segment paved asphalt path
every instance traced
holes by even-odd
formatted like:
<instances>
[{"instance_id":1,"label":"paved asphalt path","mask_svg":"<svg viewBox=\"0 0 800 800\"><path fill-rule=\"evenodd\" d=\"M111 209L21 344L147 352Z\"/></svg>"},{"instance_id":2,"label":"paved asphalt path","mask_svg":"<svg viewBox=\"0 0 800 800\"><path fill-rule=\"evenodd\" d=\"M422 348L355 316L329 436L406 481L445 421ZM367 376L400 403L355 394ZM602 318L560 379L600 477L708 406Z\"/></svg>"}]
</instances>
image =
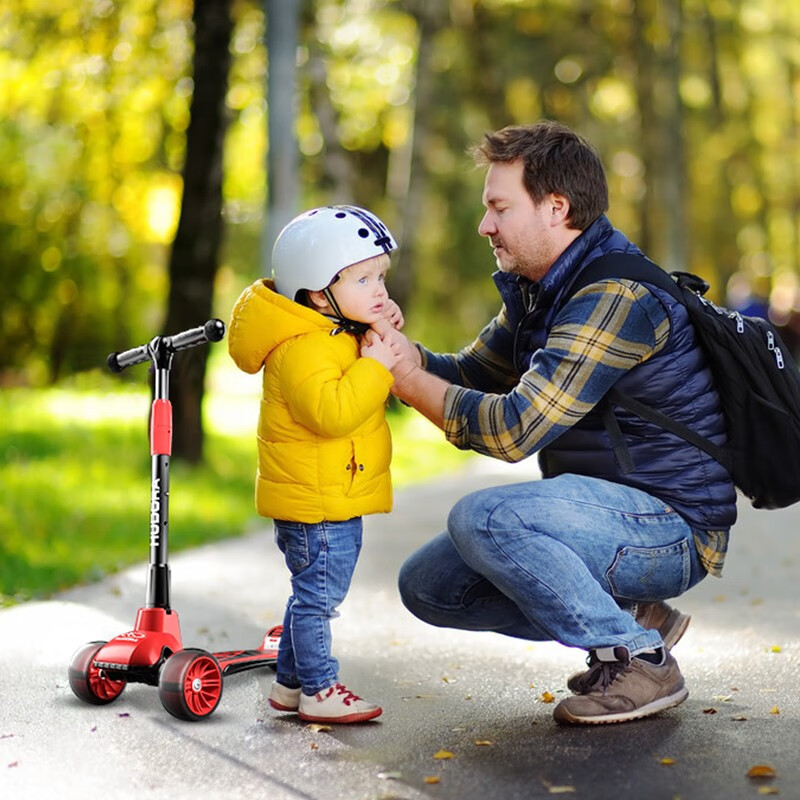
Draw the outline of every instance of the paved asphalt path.
<instances>
[{"instance_id":1,"label":"paved asphalt path","mask_svg":"<svg viewBox=\"0 0 800 800\"><path fill-rule=\"evenodd\" d=\"M398 493L393 514L368 519L363 553L351 592L333 629L343 680L356 692L383 704L383 717L362 725L316 730L292 716L267 709L263 693L272 673L252 671L227 678L219 709L203 722L181 722L165 712L153 687L132 684L110 705L95 708L74 698L65 675L72 652L86 641L110 638L131 628L144 596L145 569L142 564L98 583L0 612L0 798L162 799L375 800L432 798L498 800L545 797L734 800L771 794L800 799L800 509L758 513L743 502L724 579L707 579L680 600L679 607L693 615L692 626L675 650L691 692L686 703L657 717L625 725L565 729L552 722L553 702L565 696L566 676L583 665L583 653L550 643L525 643L495 635L439 630L416 621L401 607L396 588L396 572L406 556L442 528L450 505L468 490L530 476L531 466L501 467L483 462L462 475ZM178 555L172 559L173 607L179 612L184 646L218 650L257 646L264 629L280 621L287 588L285 570L267 527L240 538ZM746 776L754 765L772 766L777 777L757 780ZM180 536L180 520L174 519L172 537Z\"/></svg>"}]
</instances>

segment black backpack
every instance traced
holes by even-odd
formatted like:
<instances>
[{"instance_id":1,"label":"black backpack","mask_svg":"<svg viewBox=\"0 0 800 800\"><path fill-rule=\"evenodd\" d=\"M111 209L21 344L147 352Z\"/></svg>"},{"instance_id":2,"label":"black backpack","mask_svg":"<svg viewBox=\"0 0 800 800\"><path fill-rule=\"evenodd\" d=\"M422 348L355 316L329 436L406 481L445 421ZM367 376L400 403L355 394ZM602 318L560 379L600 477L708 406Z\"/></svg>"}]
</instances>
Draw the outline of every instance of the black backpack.
<instances>
[{"instance_id":1,"label":"black backpack","mask_svg":"<svg viewBox=\"0 0 800 800\"><path fill-rule=\"evenodd\" d=\"M745 316L718 306L703 297L709 286L703 279L689 273L673 272L669 274L647 258L634 254L614 253L595 260L582 270L567 291L563 304L580 289L603 279L620 278L651 284L668 292L685 306L709 363L721 401L728 431L728 443L722 448L668 416L612 388L607 394L601 410L606 428L623 471L631 471L634 467L611 407L615 404L689 441L723 464L730 473L735 484L756 508L783 508L800 500L800 373L794 360L773 326L764 319Z\"/></svg>"}]
</instances>

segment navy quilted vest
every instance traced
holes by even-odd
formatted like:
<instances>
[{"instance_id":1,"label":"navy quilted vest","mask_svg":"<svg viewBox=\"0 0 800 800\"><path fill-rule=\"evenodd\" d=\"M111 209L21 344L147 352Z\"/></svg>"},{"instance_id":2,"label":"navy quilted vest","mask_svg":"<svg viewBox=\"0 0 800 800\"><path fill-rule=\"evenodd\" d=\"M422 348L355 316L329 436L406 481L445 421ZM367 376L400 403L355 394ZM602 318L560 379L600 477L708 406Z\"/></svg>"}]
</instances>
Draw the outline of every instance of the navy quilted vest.
<instances>
[{"instance_id":1,"label":"navy quilted vest","mask_svg":"<svg viewBox=\"0 0 800 800\"><path fill-rule=\"evenodd\" d=\"M588 475L639 488L663 500L684 516L693 527L703 530L721 530L730 527L736 519L736 492L728 472L708 455L673 434L620 409L614 409L636 469L624 473L615 457L597 408L539 453L540 467L545 478L567 473ZM664 291L650 287L668 311L671 328L668 342L660 352L625 375L616 388L678 420L720 445L726 441L725 426L713 380L684 308ZM524 282L509 274L497 273L494 278L504 299L515 339L515 363L521 374L527 370L533 353L545 344L562 293L579 271L595 258L613 251L641 252L603 216L596 221L563 253L538 286L538 294L526 310Z\"/></svg>"}]
</instances>

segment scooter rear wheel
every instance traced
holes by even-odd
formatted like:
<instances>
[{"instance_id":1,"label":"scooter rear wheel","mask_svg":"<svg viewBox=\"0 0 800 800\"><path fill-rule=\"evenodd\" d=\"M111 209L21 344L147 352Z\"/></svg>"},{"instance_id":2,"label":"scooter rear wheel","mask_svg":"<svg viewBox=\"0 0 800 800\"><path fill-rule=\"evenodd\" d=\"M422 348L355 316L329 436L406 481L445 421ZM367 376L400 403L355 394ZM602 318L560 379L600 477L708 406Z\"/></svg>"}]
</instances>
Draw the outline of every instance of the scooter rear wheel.
<instances>
[{"instance_id":1,"label":"scooter rear wheel","mask_svg":"<svg viewBox=\"0 0 800 800\"><path fill-rule=\"evenodd\" d=\"M264 665L273 671L277 671L277 656L279 641L281 637L283 629L283 625L276 625L267 630L260 645L259 649L266 652L274 653L274 659Z\"/></svg>"},{"instance_id":2,"label":"scooter rear wheel","mask_svg":"<svg viewBox=\"0 0 800 800\"><path fill-rule=\"evenodd\" d=\"M95 656L107 642L98 641L85 644L75 652L70 662L68 671L69 683L75 695L85 702L95 705L103 705L114 701L122 692L126 685L126 681L110 680L102 669L94 665Z\"/></svg>"},{"instance_id":3,"label":"scooter rear wheel","mask_svg":"<svg viewBox=\"0 0 800 800\"><path fill-rule=\"evenodd\" d=\"M167 711L178 719L194 721L207 717L215 710L221 698L223 685L221 669L216 659L208 652L198 649L185 649L177 652L168 658L161 670L159 678L159 694L162 704Z\"/></svg>"}]
</instances>

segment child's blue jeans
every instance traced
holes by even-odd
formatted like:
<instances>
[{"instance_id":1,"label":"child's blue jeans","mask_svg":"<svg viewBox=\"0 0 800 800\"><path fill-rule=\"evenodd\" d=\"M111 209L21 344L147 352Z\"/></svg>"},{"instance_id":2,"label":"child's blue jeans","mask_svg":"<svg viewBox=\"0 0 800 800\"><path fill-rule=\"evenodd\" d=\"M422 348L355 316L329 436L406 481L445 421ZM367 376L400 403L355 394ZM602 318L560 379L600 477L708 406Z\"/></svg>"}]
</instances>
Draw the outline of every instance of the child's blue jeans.
<instances>
[{"instance_id":1,"label":"child's blue jeans","mask_svg":"<svg viewBox=\"0 0 800 800\"><path fill-rule=\"evenodd\" d=\"M311 524L274 520L275 539L291 572L292 595L288 599L278 653L276 678L279 683L292 688L301 687L304 694L312 695L338 682L338 661L332 656L330 620L338 616L337 608L346 596L362 545L362 518L356 517L349 520Z\"/></svg>"}]
</instances>

